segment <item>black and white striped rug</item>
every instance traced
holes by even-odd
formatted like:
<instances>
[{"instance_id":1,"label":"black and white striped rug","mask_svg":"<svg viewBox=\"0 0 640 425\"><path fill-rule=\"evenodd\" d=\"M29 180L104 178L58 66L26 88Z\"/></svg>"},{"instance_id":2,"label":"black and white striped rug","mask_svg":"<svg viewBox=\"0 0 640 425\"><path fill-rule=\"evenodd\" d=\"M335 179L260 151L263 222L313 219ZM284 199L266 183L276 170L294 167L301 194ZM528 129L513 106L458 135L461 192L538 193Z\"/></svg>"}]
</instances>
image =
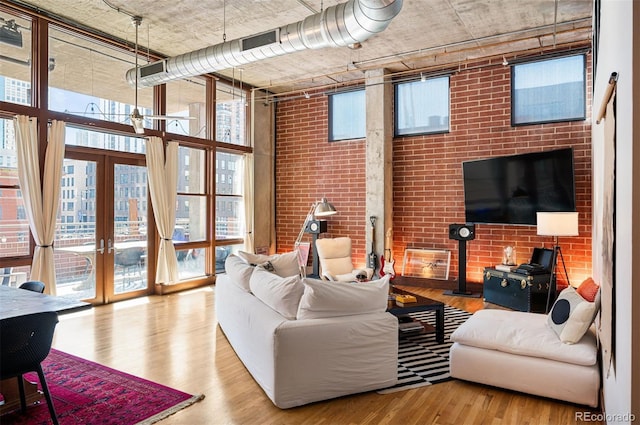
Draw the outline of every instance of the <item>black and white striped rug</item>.
<instances>
[{"instance_id":1,"label":"black and white striped rug","mask_svg":"<svg viewBox=\"0 0 640 425\"><path fill-rule=\"evenodd\" d=\"M398 383L394 386L376 391L381 394L385 394L447 381L451 379L449 371L449 350L452 343L449 338L453 331L470 317L470 313L445 305L445 341L442 345L436 342L435 333L411 336L403 336L399 338ZM435 326L435 312L430 310L425 312L413 313L409 314L416 319L423 321Z\"/></svg>"}]
</instances>

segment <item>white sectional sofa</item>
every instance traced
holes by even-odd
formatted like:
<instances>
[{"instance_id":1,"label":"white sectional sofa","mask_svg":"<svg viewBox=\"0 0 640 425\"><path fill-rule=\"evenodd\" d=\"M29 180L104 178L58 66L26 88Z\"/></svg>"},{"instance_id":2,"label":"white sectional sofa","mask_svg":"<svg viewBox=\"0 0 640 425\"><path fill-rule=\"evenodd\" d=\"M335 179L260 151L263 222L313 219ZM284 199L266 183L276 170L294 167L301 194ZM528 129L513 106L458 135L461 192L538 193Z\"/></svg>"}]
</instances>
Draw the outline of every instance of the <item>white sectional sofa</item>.
<instances>
[{"instance_id":1,"label":"white sectional sofa","mask_svg":"<svg viewBox=\"0 0 640 425\"><path fill-rule=\"evenodd\" d=\"M451 335L450 363L451 377L590 406L597 407L600 387L600 375L597 358L598 354L595 334L591 329L575 343L568 344L561 341L548 323L548 315L524 312L497 310L480 310L475 313Z\"/></svg>"},{"instance_id":2,"label":"white sectional sofa","mask_svg":"<svg viewBox=\"0 0 640 425\"><path fill-rule=\"evenodd\" d=\"M388 387L397 383L398 330L397 319L385 311L389 280L377 282L367 288L354 284L303 279L297 276L282 277L275 273L288 274L295 268L278 256L268 262L274 273L247 263L234 254L226 259L226 274L217 278L215 289L215 307L219 325L241 361L274 404L281 408L288 408L326 399ZM250 258L260 262L266 258L256 257Z\"/></svg>"}]
</instances>

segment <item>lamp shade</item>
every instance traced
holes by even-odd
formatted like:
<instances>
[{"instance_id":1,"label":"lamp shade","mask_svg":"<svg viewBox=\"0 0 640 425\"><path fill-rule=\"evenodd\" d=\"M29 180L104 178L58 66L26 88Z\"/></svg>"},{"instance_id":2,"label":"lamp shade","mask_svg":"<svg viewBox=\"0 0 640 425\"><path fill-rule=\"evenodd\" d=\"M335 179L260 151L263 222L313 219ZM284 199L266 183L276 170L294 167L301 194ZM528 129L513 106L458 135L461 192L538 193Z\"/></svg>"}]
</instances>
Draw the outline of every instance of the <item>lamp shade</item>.
<instances>
[{"instance_id":1,"label":"lamp shade","mask_svg":"<svg viewBox=\"0 0 640 425\"><path fill-rule=\"evenodd\" d=\"M337 212L335 208L332 204L328 202L326 198L322 198L320 202L316 206L314 210L314 217L322 217L329 216L337 214Z\"/></svg>"},{"instance_id":2,"label":"lamp shade","mask_svg":"<svg viewBox=\"0 0 640 425\"><path fill-rule=\"evenodd\" d=\"M537 212L537 235L550 236L575 236L579 235L578 228L578 212Z\"/></svg>"}]
</instances>

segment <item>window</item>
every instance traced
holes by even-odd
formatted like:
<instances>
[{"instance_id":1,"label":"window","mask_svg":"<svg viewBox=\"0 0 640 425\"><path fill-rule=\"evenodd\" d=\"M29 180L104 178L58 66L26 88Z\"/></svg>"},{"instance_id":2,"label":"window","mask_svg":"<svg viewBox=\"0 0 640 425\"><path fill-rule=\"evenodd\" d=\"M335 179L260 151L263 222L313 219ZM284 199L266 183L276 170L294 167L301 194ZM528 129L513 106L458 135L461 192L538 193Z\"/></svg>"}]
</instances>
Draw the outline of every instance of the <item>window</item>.
<instances>
[{"instance_id":1,"label":"window","mask_svg":"<svg viewBox=\"0 0 640 425\"><path fill-rule=\"evenodd\" d=\"M363 138L366 137L366 114L365 93L364 89L346 92L333 94L329 96L329 110L328 114L329 118L329 141L334 141Z\"/></svg>"},{"instance_id":2,"label":"window","mask_svg":"<svg viewBox=\"0 0 640 425\"><path fill-rule=\"evenodd\" d=\"M245 146L248 145L246 134L246 115L247 103L246 92L221 82L217 82L216 87L216 141Z\"/></svg>"},{"instance_id":3,"label":"window","mask_svg":"<svg viewBox=\"0 0 640 425\"><path fill-rule=\"evenodd\" d=\"M189 240L190 241L206 241L206 206L207 202L205 178L205 150L201 149L180 146L179 149L181 159L187 155L190 159L179 164L176 221L176 226L184 228L189 239L173 239L177 242ZM187 179L187 174L190 178Z\"/></svg>"},{"instance_id":4,"label":"window","mask_svg":"<svg viewBox=\"0 0 640 425\"><path fill-rule=\"evenodd\" d=\"M120 135L111 133L88 130L67 124L65 131L65 144L69 146L79 146L96 148L110 150L114 150L132 153L144 154L146 151L145 139L141 137L136 137L125 135ZM120 180L125 179L129 176L120 176ZM126 183L124 180L120 183Z\"/></svg>"},{"instance_id":5,"label":"window","mask_svg":"<svg viewBox=\"0 0 640 425\"><path fill-rule=\"evenodd\" d=\"M179 179L176 204L176 231L172 237L178 252L181 280L197 278L202 283L211 282L213 249L217 252L216 270L226 257L221 255L242 246L244 239L243 154L252 150L247 139L248 90L243 88L242 77L230 83L206 75L166 82L166 92L149 87L140 87L137 92L124 78L126 71L134 67L135 58L130 47L131 40L110 40L89 30L78 31L53 19L31 19L28 11L13 12L0 5L0 22L14 22L22 36L22 46L8 42L0 44L0 172L0 269L11 267L29 272L34 241L30 239L26 211L17 178L14 133L12 117L25 111L24 105L34 105L25 110L43 120L60 119L59 111L76 116L65 127L66 154L57 225L65 231L55 233L64 236L74 232L79 223L96 223L96 216L106 216L111 211L97 210L95 187L99 168L95 163L71 158L78 156L104 155L122 157L141 164L146 150L146 139L134 133L130 123L130 116L135 102L143 116L154 114L153 107L178 118L166 121L165 141L177 141L180 145ZM142 215L147 213L146 173L118 172L114 177L113 206L116 222L120 222L117 214L128 211L129 199L135 197ZM33 73L32 62L46 50L48 54L48 74ZM213 140L225 144L221 162L227 170L214 169ZM215 200L212 179L220 179L216 172L225 176L225 182L216 186L223 192L220 211L211 203ZM49 36L46 45L33 37L36 29ZM214 243L214 226L220 226L225 229ZM49 92L45 103L39 97L40 89ZM155 122L147 118L143 121L146 128L152 128ZM218 221L213 220L213 209L224 215ZM141 53L139 63L155 59ZM92 118L90 126L84 121L76 117ZM206 128L206 122L215 122L216 128ZM41 87L36 94L31 87Z\"/></svg>"},{"instance_id":6,"label":"window","mask_svg":"<svg viewBox=\"0 0 640 425\"><path fill-rule=\"evenodd\" d=\"M0 23L9 28L4 30L8 36L0 44L0 101L25 105L31 105L31 49L32 21L3 11L0 15Z\"/></svg>"},{"instance_id":7,"label":"window","mask_svg":"<svg viewBox=\"0 0 640 425\"><path fill-rule=\"evenodd\" d=\"M584 120L586 115L585 55L577 55L516 65L512 69L512 125L578 120Z\"/></svg>"},{"instance_id":8,"label":"window","mask_svg":"<svg viewBox=\"0 0 640 425\"><path fill-rule=\"evenodd\" d=\"M449 109L450 102L449 77L445 76L395 84L395 135L406 135L449 132Z\"/></svg>"},{"instance_id":9,"label":"window","mask_svg":"<svg viewBox=\"0 0 640 425\"><path fill-rule=\"evenodd\" d=\"M2 189L2 196L0 200L0 210L2 214L0 218L0 257L24 256L29 254L29 241L23 236L29 234L29 227L24 208L22 193L19 189L16 161L10 161L15 165L0 167L0 189ZM0 119L0 143L2 147L1 151L3 155L16 157L14 124L12 120Z\"/></svg>"},{"instance_id":10,"label":"window","mask_svg":"<svg viewBox=\"0 0 640 425\"><path fill-rule=\"evenodd\" d=\"M167 115L174 117L185 117L185 119L172 118L167 121L166 126L167 132L202 138L206 138L206 123L204 119L205 114L206 90L206 80L200 77L190 77L190 78L171 81L166 83L167 100Z\"/></svg>"},{"instance_id":11,"label":"window","mask_svg":"<svg viewBox=\"0 0 640 425\"><path fill-rule=\"evenodd\" d=\"M49 73L49 109L90 118L126 124L130 124L129 116L133 110L136 96L135 88L131 87L123 76L134 65L135 59L129 52L52 25L49 32L49 55L55 59L54 67ZM139 112L145 116L153 114L153 88L140 87L137 94ZM122 146L105 145L106 149L129 151L140 151L133 140L125 139ZM144 127L149 128L154 127L150 119L144 119ZM77 66L78 62L88 66Z\"/></svg>"},{"instance_id":12,"label":"window","mask_svg":"<svg viewBox=\"0 0 640 425\"><path fill-rule=\"evenodd\" d=\"M225 272L225 261L229 254L244 249L245 218L244 211L244 190L242 186L244 167L243 155L226 152L218 151L216 163L216 196L215 227L216 240L215 263L216 274ZM226 164L227 170L223 171L219 164ZM218 176L221 176L222 182L219 182ZM230 169L234 171L229 173Z\"/></svg>"},{"instance_id":13,"label":"window","mask_svg":"<svg viewBox=\"0 0 640 425\"><path fill-rule=\"evenodd\" d=\"M178 165L178 186L176 204L176 224L172 238L177 252L177 257L180 263L179 272L180 279L187 279L195 277L204 276L207 272L206 268L204 251L202 243L207 241L207 204L208 200L205 176L205 165L206 151L203 149L180 146L178 157L182 159Z\"/></svg>"}]
</instances>

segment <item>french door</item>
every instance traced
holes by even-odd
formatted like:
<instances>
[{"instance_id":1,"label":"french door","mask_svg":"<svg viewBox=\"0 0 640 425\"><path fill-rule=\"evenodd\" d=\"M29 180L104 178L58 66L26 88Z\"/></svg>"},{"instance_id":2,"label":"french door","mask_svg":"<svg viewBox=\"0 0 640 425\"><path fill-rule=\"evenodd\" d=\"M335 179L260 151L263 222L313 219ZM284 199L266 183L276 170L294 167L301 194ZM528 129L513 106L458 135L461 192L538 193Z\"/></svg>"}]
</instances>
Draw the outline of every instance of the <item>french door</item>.
<instances>
[{"instance_id":1,"label":"french door","mask_svg":"<svg viewBox=\"0 0 640 425\"><path fill-rule=\"evenodd\" d=\"M147 175L144 159L125 158L117 155L68 152L65 158L61 189L55 247L56 263L57 294L65 297L84 300L99 304L135 297L148 292L148 255L149 249Z\"/></svg>"}]
</instances>

